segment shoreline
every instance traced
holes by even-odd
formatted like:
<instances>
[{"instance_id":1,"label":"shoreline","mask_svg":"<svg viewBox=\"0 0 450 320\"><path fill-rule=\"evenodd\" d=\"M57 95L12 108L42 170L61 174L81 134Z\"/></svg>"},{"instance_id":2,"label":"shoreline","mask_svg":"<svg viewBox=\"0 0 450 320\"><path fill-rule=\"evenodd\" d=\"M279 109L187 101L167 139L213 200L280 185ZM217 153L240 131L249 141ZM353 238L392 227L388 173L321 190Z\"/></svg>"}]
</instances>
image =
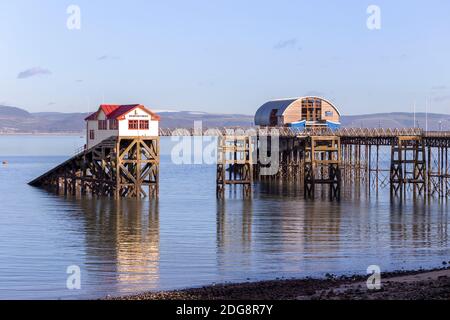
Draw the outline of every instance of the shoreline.
<instances>
[{"instance_id":1,"label":"shoreline","mask_svg":"<svg viewBox=\"0 0 450 320\"><path fill-rule=\"evenodd\" d=\"M450 266L436 269L386 272L381 274L381 290L368 290L366 283L369 275L337 276L329 275L325 278L309 278L238 283L211 285L198 288L191 288L179 290L150 292L119 297L107 297L103 300L226 300L450 300Z\"/></svg>"}]
</instances>

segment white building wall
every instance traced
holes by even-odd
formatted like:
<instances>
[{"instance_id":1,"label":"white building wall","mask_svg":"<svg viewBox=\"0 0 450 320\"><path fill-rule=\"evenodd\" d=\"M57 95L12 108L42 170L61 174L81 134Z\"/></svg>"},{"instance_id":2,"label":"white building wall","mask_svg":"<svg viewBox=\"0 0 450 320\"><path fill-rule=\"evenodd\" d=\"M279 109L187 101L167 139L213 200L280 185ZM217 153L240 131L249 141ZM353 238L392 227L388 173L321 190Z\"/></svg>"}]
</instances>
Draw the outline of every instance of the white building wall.
<instances>
[{"instance_id":1,"label":"white building wall","mask_svg":"<svg viewBox=\"0 0 450 320\"><path fill-rule=\"evenodd\" d=\"M125 115L125 119L119 121L119 136L143 136L152 137L159 136L159 121L153 120L150 114L139 108L138 108ZM149 120L149 130L129 130L128 120Z\"/></svg>"},{"instance_id":2,"label":"white building wall","mask_svg":"<svg viewBox=\"0 0 450 320\"><path fill-rule=\"evenodd\" d=\"M109 130L109 119L108 122L108 130L98 130L98 120L102 120L106 120L105 114L101 110L97 120L87 121L87 148L90 149L104 140L109 138L113 136L145 136L150 137L159 136L159 121L153 120L150 114L141 109L138 108L125 115L125 119L118 121L119 129L117 130ZM129 130L128 120L149 120L149 130ZM94 130L94 138L92 141L90 138L90 130Z\"/></svg>"},{"instance_id":3,"label":"white building wall","mask_svg":"<svg viewBox=\"0 0 450 320\"><path fill-rule=\"evenodd\" d=\"M119 130L109 130L109 120L108 123L108 130L98 130L98 123L97 119L92 121L87 121L87 149L90 149L104 140L109 138L112 136L116 136L119 134ZM101 111L98 117L99 120L106 120L105 114ZM94 140L90 140L90 130L94 130Z\"/></svg>"}]
</instances>

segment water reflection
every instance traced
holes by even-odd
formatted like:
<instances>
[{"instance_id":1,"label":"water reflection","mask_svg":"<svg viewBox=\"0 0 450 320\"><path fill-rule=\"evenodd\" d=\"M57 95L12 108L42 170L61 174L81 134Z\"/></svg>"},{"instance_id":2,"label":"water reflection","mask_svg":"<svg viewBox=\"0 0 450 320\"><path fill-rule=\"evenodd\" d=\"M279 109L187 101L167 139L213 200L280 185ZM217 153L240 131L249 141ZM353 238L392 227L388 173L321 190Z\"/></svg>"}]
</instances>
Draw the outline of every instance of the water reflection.
<instances>
[{"instance_id":1,"label":"water reflection","mask_svg":"<svg viewBox=\"0 0 450 320\"><path fill-rule=\"evenodd\" d=\"M217 200L217 226L216 230L217 256L218 266L222 271L226 271L231 266L238 264L247 267L251 267L251 251L253 216L253 204L251 200L247 199L241 199L243 200L231 201Z\"/></svg>"},{"instance_id":2,"label":"water reflection","mask_svg":"<svg viewBox=\"0 0 450 320\"><path fill-rule=\"evenodd\" d=\"M391 236L391 246L396 247L402 247L411 246L424 249L434 247L438 242L439 246L447 245L448 241L448 203L435 203L432 206L425 198L419 198L413 197L410 199L396 199L391 202L390 226Z\"/></svg>"},{"instance_id":3,"label":"water reflection","mask_svg":"<svg viewBox=\"0 0 450 320\"><path fill-rule=\"evenodd\" d=\"M342 197L340 202L329 200L326 193L317 192L316 201L304 200L301 183L290 185L271 182L256 184L252 200L242 199L240 190L228 193L226 200L217 202L214 196L216 167L212 166L176 166L167 158L162 157L161 191L159 201L127 199L75 199L59 197L25 185L27 181L61 162L62 158L7 158L10 164L0 172L0 192L4 199L0 217L0 298L99 298L108 294L117 295L150 290L164 290L206 285L217 282L273 279L279 277L323 276L327 273L343 274L364 273L369 265L377 264L385 271L401 269L434 268L449 260L450 248L448 239L449 203L431 199L395 199L391 201L389 188L380 188L379 192L368 196L364 186L359 192L352 187ZM75 291L66 289L66 267L72 264L78 264L82 270L82 291Z\"/></svg>"},{"instance_id":4,"label":"water reflection","mask_svg":"<svg viewBox=\"0 0 450 320\"><path fill-rule=\"evenodd\" d=\"M308 255L315 258L319 256L324 256L328 257L335 254L340 250L341 236L341 205L329 204L327 210L324 210L324 206L320 204L320 202L311 201L308 202L304 212L304 228L305 250Z\"/></svg>"},{"instance_id":5,"label":"water reflection","mask_svg":"<svg viewBox=\"0 0 450 320\"><path fill-rule=\"evenodd\" d=\"M88 262L86 269L90 272L100 272L106 276L115 275L114 279L104 279L115 284L118 293L128 292L131 287L134 292L158 288L159 280L160 241L159 228L159 205L157 201L152 202L133 199L124 199L114 200L100 198L102 199L81 199L77 200L83 211L85 222L86 253Z\"/></svg>"}]
</instances>

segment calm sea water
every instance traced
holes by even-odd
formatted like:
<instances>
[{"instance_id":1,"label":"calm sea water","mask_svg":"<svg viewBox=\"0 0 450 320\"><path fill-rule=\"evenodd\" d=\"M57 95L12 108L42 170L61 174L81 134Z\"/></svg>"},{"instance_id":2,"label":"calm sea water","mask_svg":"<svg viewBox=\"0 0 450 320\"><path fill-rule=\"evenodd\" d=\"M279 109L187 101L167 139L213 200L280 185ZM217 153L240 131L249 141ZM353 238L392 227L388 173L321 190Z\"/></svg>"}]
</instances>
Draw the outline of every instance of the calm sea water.
<instances>
[{"instance_id":1,"label":"calm sea water","mask_svg":"<svg viewBox=\"0 0 450 320\"><path fill-rule=\"evenodd\" d=\"M206 165L174 165L167 154L170 150L170 141L162 139L163 151L161 170L160 199L156 201L144 200L114 200L106 198L63 198L29 186L27 182L68 158L85 140L80 137L46 137L36 136L10 137L0 136L0 161L7 160L8 164L0 167L0 299L78 299L120 295L152 290L171 289L205 285L215 283L312 276L323 276L327 273L343 274L364 273L369 265L378 264L383 271L405 269L437 267L450 259L449 234L449 204L436 200L426 203L419 199L405 202L391 201L387 189L368 197L364 193L346 192L344 199L339 203L327 201L304 201L301 188L258 185L252 200L242 200L239 193L229 195L224 202L215 199L215 167ZM76 265L81 268L81 290L67 290L67 266Z\"/></svg>"}]
</instances>

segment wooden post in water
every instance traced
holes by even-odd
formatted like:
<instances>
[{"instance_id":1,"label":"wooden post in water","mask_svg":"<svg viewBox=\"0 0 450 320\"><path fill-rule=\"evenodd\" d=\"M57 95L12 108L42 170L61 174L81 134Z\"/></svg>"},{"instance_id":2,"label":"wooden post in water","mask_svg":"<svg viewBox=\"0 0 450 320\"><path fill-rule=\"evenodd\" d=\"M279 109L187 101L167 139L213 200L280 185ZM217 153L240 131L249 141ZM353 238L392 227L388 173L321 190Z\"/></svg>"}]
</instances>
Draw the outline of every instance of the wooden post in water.
<instances>
[{"instance_id":1,"label":"wooden post in water","mask_svg":"<svg viewBox=\"0 0 450 320\"><path fill-rule=\"evenodd\" d=\"M243 194L245 198L251 197L253 178L253 161L252 157L253 149L253 144L252 137L248 135L242 135L240 136L223 136L219 137L218 146L218 158L216 176L216 192L218 198L223 198L224 196L226 185L233 186L242 186ZM226 172L229 172L228 179Z\"/></svg>"},{"instance_id":2,"label":"wooden post in water","mask_svg":"<svg viewBox=\"0 0 450 320\"><path fill-rule=\"evenodd\" d=\"M314 198L316 185L329 185L329 194L330 200L340 200L341 186L341 172L340 165L341 153L340 138L335 136L312 136L307 139L305 150L305 177L304 188L305 198Z\"/></svg>"},{"instance_id":3,"label":"wooden post in water","mask_svg":"<svg viewBox=\"0 0 450 320\"><path fill-rule=\"evenodd\" d=\"M394 196L399 196L401 197L406 193L408 185L412 185L413 193L421 195L426 193L427 186L426 185L426 168L425 147L421 136L399 136L395 142L391 149L391 171L390 175L391 193Z\"/></svg>"}]
</instances>

